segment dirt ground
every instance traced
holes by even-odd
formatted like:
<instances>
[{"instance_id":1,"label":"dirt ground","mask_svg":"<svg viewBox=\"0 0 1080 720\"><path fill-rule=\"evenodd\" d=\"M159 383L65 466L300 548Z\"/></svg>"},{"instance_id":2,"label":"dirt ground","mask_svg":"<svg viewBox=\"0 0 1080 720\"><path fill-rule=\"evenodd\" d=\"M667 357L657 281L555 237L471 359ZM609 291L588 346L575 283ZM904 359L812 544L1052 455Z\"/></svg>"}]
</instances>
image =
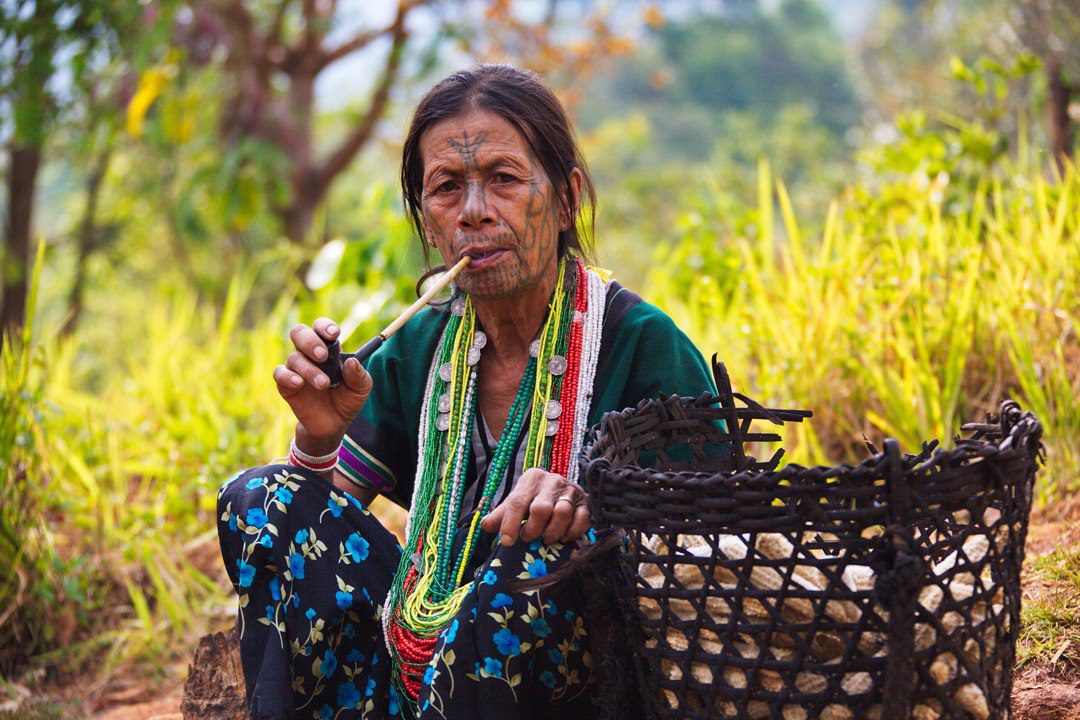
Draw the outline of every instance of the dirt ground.
<instances>
[{"instance_id":1,"label":"dirt ground","mask_svg":"<svg viewBox=\"0 0 1080 720\"><path fill-rule=\"evenodd\" d=\"M1039 665L1026 667L1018 671L1014 684L1013 703L1013 720L1080 720L1080 673L1076 669L1056 671L1047 666ZM98 704L102 709L90 716L95 720L184 720L180 710L181 691L177 686L163 697L152 698L146 687L136 687L128 694L119 692L103 696Z\"/></svg>"},{"instance_id":2,"label":"dirt ground","mask_svg":"<svg viewBox=\"0 0 1080 720\"><path fill-rule=\"evenodd\" d=\"M1057 670L1046 665L1034 665L1020 669L1014 681L1013 702L1013 717L1017 720L1073 720L1080 719L1080 675L1075 668L1064 670Z\"/></svg>"},{"instance_id":3,"label":"dirt ground","mask_svg":"<svg viewBox=\"0 0 1080 720\"><path fill-rule=\"evenodd\" d=\"M1019 669L1014 681L1013 702L1013 717L1017 720L1080 720L1080 668L1075 659L1080 652L1080 648L1071 647L1067 643L1055 652L1054 656L1027 665ZM1033 514L1028 537L1024 584L1024 602L1028 603L1062 590L1052 584L1033 577L1030 571L1032 561L1061 547L1074 546L1080 543L1080 495L1074 497Z\"/></svg>"}]
</instances>

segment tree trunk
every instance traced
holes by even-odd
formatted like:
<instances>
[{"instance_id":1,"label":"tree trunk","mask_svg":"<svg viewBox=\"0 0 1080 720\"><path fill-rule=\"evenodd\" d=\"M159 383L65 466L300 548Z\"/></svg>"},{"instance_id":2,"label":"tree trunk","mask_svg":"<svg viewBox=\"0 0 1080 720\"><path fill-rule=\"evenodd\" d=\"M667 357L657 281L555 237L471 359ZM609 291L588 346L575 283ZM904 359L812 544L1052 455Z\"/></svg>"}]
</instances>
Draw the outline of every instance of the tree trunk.
<instances>
[{"instance_id":1,"label":"tree trunk","mask_svg":"<svg viewBox=\"0 0 1080 720\"><path fill-rule=\"evenodd\" d=\"M13 333L24 324L25 319L33 209L36 192L36 181L41 159L41 147L11 144L8 185L8 222L5 231L3 266L3 291L0 303L0 332Z\"/></svg>"},{"instance_id":2,"label":"tree trunk","mask_svg":"<svg viewBox=\"0 0 1080 720\"><path fill-rule=\"evenodd\" d=\"M291 167L289 205L281 211L281 218L285 234L294 245L302 246L306 240L317 207L322 198L315 167L312 130L312 116L314 109L314 90L315 76L312 71L295 71L290 78L289 94L290 108L293 118L293 129L288 140L288 154Z\"/></svg>"},{"instance_id":3,"label":"tree trunk","mask_svg":"<svg viewBox=\"0 0 1080 720\"><path fill-rule=\"evenodd\" d=\"M1048 83L1048 98L1047 102L1049 150L1060 172L1064 172L1066 160L1071 157L1072 147L1070 133L1069 105L1072 88L1063 82L1061 66L1055 57L1046 57L1046 68Z\"/></svg>"},{"instance_id":4,"label":"tree trunk","mask_svg":"<svg viewBox=\"0 0 1080 720\"><path fill-rule=\"evenodd\" d=\"M182 716L186 720L243 720L248 717L246 693L240 658L238 633L234 629L227 633L214 633L201 638L190 667L181 705Z\"/></svg>"},{"instance_id":5,"label":"tree trunk","mask_svg":"<svg viewBox=\"0 0 1080 720\"><path fill-rule=\"evenodd\" d=\"M293 198L290 204L279 212L285 235L295 247L305 247L315 214L318 200L306 195L300 195ZM306 277L312 261L304 257L296 266L294 274L301 288L307 290Z\"/></svg>"},{"instance_id":6,"label":"tree trunk","mask_svg":"<svg viewBox=\"0 0 1080 720\"><path fill-rule=\"evenodd\" d=\"M86 204L79 228L75 276L69 295L70 316L63 330L65 335L71 335L77 327L83 307L83 298L90 257L96 248L98 229L96 219L97 209L104 178L107 172L112 152L111 141L97 157L87 184L87 195Z\"/></svg>"}]
</instances>

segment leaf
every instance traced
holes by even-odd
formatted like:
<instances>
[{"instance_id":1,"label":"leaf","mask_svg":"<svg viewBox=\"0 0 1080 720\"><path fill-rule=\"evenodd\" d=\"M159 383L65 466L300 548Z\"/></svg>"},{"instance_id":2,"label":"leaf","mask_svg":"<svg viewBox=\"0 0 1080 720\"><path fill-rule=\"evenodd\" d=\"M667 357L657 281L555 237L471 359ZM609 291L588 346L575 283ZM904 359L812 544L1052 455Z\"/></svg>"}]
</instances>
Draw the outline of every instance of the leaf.
<instances>
[{"instance_id":1,"label":"leaf","mask_svg":"<svg viewBox=\"0 0 1080 720\"><path fill-rule=\"evenodd\" d=\"M154 102L161 94L166 82L166 72L160 68L151 68L143 73L140 78L138 87L131 99L126 110L125 123L125 129L131 137L141 137L145 118L150 108Z\"/></svg>"}]
</instances>

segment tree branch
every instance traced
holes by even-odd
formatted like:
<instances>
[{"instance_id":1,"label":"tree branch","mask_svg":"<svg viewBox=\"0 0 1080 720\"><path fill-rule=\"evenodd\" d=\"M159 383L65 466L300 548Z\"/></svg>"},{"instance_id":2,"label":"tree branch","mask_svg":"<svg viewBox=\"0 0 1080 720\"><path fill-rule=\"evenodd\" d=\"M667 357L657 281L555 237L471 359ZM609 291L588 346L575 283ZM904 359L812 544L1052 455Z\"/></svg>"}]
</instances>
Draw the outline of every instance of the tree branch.
<instances>
[{"instance_id":1,"label":"tree branch","mask_svg":"<svg viewBox=\"0 0 1080 720\"><path fill-rule=\"evenodd\" d=\"M248 9L243 2L233 2L216 8L211 4L205 4L206 9L220 17L227 27L231 29L235 41L242 43L246 49L250 49L252 44L256 39L256 34L254 30L254 20Z\"/></svg>"},{"instance_id":2,"label":"tree branch","mask_svg":"<svg viewBox=\"0 0 1080 720\"><path fill-rule=\"evenodd\" d=\"M304 26L300 46L303 50L305 55L311 53L317 49L320 40L317 30L317 26L319 19L316 4L316 0L303 0L302 9L304 20Z\"/></svg>"},{"instance_id":3,"label":"tree branch","mask_svg":"<svg viewBox=\"0 0 1080 720\"><path fill-rule=\"evenodd\" d=\"M380 29L370 29L358 32L353 37L326 51L322 55L318 67L320 71L329 65L365 47L375 40L394 31L403 21L405 17L409 12L417 7L427 4L430 0L403 0L399 5L398 16L392 24Z\"/></svg>"},{"instance_id":4,"label":"tree branch","mask_svg":"<svg viewBox=\"0 0 1080 720\"><path fill-rule=\"evenodd\" d=\"M285 16L289 7L292 3L292 0L280 0L276 6L266 35L266 44L268 48L283 48L286 42L282 36Z\"/></svg>"},{"instance_id":5,"label":"tree branch","mask_svg":"<svg viewBox=\"0 0 1080 720\"><path fill-rule=\"evenodd\" d=\"M348 40L323 53L317 66L320 71L329 65L366 46L376 39L393 30L393 24L385 28L366 30L358 33Z\"/></svg>"},{"instance_id":6,"label":"tree branch","mask_svg":"<svg viewBox=\"0 0 1080 720\"><path fill-rule=\"evenodd\" d=\"M411 5L403 2L399 7L398 14L392 29L393 41L382 76L369 105L368 111L359 125L349 134L316 172L316 197L322 197L335 177L343 171L370 138L389 101L390 92L398 77L404 48L408 35L405 28L405 17Z\"/></svg>"}]
</instances>

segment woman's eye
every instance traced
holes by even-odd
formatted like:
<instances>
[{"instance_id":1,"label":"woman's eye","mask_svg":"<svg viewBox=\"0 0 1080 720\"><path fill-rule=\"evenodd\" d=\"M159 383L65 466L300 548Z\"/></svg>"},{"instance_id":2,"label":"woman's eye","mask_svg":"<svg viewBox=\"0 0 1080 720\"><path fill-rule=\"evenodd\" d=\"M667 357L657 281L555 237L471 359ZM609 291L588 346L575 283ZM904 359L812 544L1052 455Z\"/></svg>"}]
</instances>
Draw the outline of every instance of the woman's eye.
<instances>
[{"instance_id":1,"label":"woman's eye","mask_svg":"<svg viewBox=\"0 0 1080 720\"><path fill-rule=\"evenodd\" d=\"M450 192L456 189L457 185L456 182L448 180L443 182L439 184L435 187L435 192L438 193Z\"/></svg>"},{"instance_id":2,"label":"woman's eye","mask_svg":"<svg viewBox=\"0 0 1080 720\"><path fill-rule=\"evenodd\" d=\"M514 176L507 173L498 173L492 177L493 183L500 184L505 184L514 182L516 178Z\"/></svg>"}]
</instances>

